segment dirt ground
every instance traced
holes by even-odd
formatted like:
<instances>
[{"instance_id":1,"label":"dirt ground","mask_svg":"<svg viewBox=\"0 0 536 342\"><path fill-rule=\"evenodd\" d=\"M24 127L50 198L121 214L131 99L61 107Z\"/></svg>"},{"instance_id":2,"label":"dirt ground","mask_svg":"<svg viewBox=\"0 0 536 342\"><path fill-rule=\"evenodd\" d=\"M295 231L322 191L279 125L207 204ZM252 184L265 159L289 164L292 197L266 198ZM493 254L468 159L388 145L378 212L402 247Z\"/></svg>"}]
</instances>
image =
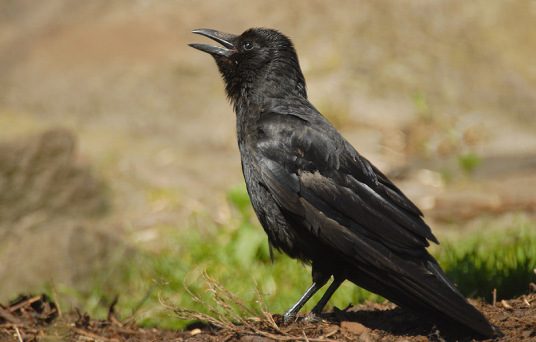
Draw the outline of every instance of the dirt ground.
<instances>
[{"instance_id":1,"label":"dirt ground","mask_svg":"<svg viewBox=\"0 0 536 342\"><path fill-rule=\"evenodd\" d=\"M110 308L107 320L95 320L88 315L78 311L63 314L56 304L45 296L21 297L7 306L0 305L0 341L130 341L248 341L252 342L287 341L420 341L471 341L476 339L446 327L437 327L389 303L382 304L370 303L328 313L322 322L308 323L300 321L287 325L283 324L281 316L265 313L265 318L246 319L239 325L228 321L219 327L202 322L193 322L186 330L177 331L140 327L128 319L123 321L118 320L113 303ZM536 341L536 293L530 293L516 299L499 302L494 305L470 300L472 304L484 313L494 325L500 328L505 336L487 341ZM535 290L536 285L530 284Z\"/></svg>"}]
</instances>

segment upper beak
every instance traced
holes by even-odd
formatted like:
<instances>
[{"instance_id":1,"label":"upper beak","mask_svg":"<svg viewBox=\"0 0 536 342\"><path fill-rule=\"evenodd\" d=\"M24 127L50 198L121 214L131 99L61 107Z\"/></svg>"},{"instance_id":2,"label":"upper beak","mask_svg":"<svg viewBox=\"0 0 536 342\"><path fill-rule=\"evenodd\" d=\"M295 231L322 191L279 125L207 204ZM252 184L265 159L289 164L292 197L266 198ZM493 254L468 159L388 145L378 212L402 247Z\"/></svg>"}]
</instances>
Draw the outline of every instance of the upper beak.
<instances>
[{"instance_id":1,"label":"upper beak","mask_svg":"<svg viewBox=\"0 0 536 342\"><path fill-rule=\"evenodd\" d=\"M228 57L238 51L235 47L232 42L239 36L231 34L209 29L197 29L192 31L192 33L202 35L207 37L223 45L223 47L204 44L189 44L189 46L208 53L212 55L216 55Z\"/></svg>"}]
</instances>

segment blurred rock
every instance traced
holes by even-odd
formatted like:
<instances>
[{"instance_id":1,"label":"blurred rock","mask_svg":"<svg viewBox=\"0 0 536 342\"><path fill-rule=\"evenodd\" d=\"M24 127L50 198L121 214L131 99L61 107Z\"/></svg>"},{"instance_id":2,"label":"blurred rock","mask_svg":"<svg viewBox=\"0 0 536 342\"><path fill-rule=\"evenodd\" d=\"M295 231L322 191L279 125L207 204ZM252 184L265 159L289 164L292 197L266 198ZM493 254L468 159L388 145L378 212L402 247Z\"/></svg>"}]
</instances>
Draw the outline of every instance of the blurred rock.
<instances>
[{"instance_id":1,"label":"blurred rock","mask_svg":"<svg viewBox=\"0 0 536 342\"><path fill-rule=\"evenodd\" d=\"M121 247L119 236L114 236L111 229L102 224L108 201L104 185L92 175L89 167L78 162L76 154L76 137L70 132L63 129L53 129L36 136L13 141L0 143L0 257L3 261L0 265L0 300L4 301L17 295L22 288L26 291L41 288L43 284L52 280L58 285L64 285L82 290L90 284L95 273L106 269L115 253L125 251Z\"/></svg>"},{"instance_id":2,"label":"blurred rock","mask_svg":"<svg viewBox=\"0 0 536 342\"><path fill-rule=\"evenodd\" d=\"M7 225L11 225L26 220L30 217L54 216L58 215L65 216L94 216L104 213L107 207L103 185L91 175L89 167L78 165L76 158L76 139L72 133L63 129L53 129L34 137L0 144L0 234L10 229Z\"/></svg>"}]
</instances>

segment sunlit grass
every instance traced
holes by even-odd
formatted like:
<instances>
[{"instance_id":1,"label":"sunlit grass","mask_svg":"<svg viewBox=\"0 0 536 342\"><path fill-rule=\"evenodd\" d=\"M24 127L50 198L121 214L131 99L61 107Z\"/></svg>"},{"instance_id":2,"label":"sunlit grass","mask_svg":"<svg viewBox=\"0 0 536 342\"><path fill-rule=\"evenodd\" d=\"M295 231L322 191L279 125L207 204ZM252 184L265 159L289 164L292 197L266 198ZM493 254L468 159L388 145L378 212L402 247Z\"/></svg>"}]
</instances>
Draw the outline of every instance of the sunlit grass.
<instances>
[{"instance_id":1,"label":"sunlit grass","mask_svg":"<svg viewBox=\"0 0 536 342\"><path fill-rule=\"evenodd\" d=\"M466 296L485 298L489 303L492 299L492 291L497 288L497 299L517 297L528 291L529 282L536 282L536 234L535 227L526 222L518 224L513 230L504 233L480 234L466 237L461 240L443 242L442 247L434 248L433 253L448 275L458 286Z\"/></svg>"}]
</instances>

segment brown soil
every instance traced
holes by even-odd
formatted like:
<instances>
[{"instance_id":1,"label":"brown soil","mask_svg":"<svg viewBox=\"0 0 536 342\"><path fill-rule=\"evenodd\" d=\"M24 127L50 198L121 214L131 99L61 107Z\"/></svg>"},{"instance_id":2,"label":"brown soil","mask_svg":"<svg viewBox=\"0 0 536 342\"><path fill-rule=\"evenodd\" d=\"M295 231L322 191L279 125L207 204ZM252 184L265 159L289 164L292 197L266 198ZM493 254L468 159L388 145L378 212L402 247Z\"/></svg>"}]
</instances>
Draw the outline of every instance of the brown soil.
<instances>
[{"instance_id":1,"label":"brown soil","mask_svg":"<svg viewBox=\"0 0 536 342\"><path fill-rule=\"evenodd\" d=\"M63 315L55 303L44 296L21 297L7 306L0 305L0 341L31 341L48 340L83 341L260 341L264 342L297 340L310 341L473 341L475 337L465 336L454 330L446 328L438 328L403 310L390 303L380 304L370 303L335 311L325 315L323 322L308 323L300 321L292 324L285 325L281 323L281 316L265 313L265 319L244 320L242 324L235 324L231 322L224 327L218 327L201 322L192 323L186 330L177 331L140 327L131 319L119 320L112 303L106 320L97 320L77 310ZM536 341L536 293L531 293L515 299L500 302L493 305L470 301L489 318L491 322L502 330L506 335L493 341Z\"/></svg>"}]
</instances>

